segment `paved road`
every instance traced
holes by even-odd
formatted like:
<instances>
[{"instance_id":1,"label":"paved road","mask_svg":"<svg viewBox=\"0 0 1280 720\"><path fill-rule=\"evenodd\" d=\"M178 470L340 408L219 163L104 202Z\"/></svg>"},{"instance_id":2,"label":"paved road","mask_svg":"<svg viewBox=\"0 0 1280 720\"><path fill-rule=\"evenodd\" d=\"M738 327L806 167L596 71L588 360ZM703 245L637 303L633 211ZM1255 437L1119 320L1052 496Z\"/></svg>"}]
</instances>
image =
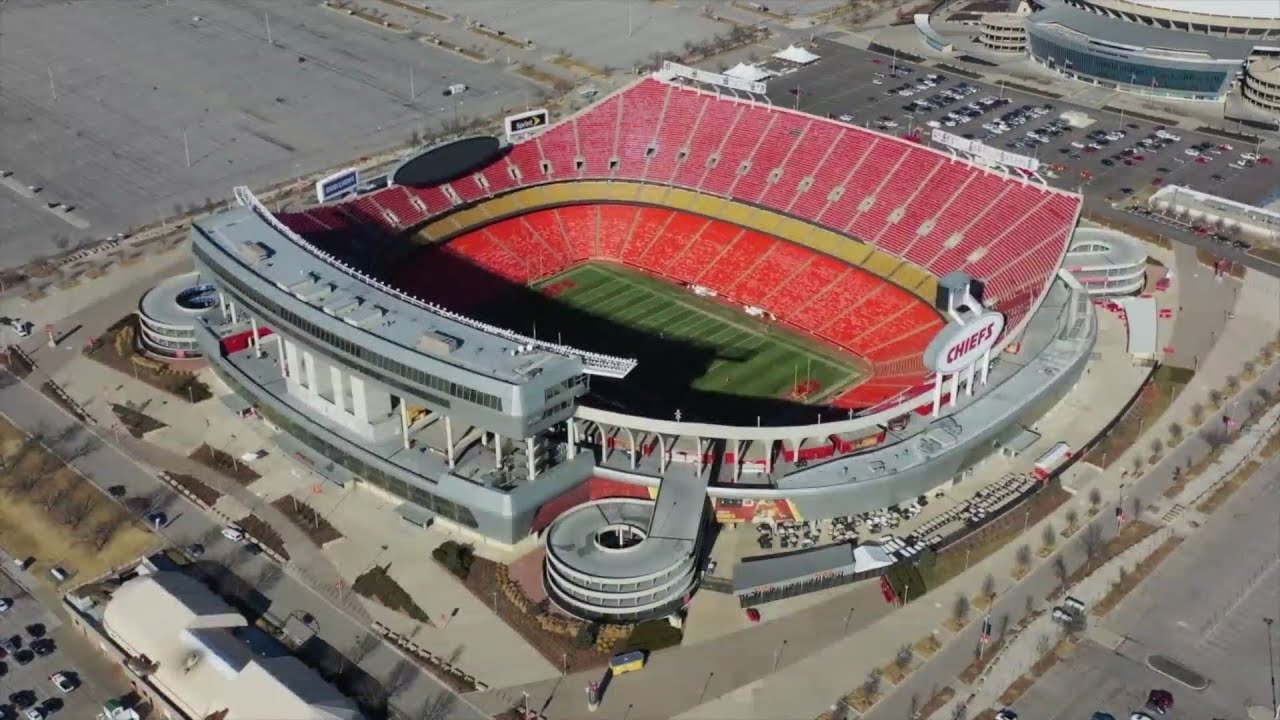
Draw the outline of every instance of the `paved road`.
<instances>
[{"instance_id":1,"label":"paved road","mask_svg":"<svg viewBox=\"0 0 1280 720\"><path fill-rule=\"evenodd\" d=\"M69 437L54 446L55 453L76 449L70 464L101 488L122 484L129 495L155 498L154 508L166 512L170 523L159 532L177 548L199 541L207 550L204 560L226 563L258 593L249 600L278 620L309 614L315 618L319 637L340 653L355 657L357 664L371 676L381 680L405 676L403 656L384 643L368 641L369 631L293 577L266 569L273 564L263 556L248 555L240 545L222 538L218 522L156 479L153 468L144 467L89 432L39 392L6 374L0 393L0 414L29 432L38 431L48 436L64 431ZM393 702L406 711L430 714L434 718L480 718L488 716L425 673L418 672L400 689Z\"/></svg>"},{"instance_id":2,"label":"paved road","mask_svg":"<svg viewBox=\"0 0 1280 720\"><path fill-rule=\"evenodd\" d=\"M980 630L973 622L954 642L942 650L933 661L910 676L908 681L875 707L866 718L899 718L908 712L912 696L927 698L935 687L939 688L949 684L973 658ZM1122 475L1117 492L1124 497L1122 504L1125 511L1152 522L1160 522L1159 517L1146 517L1145 506L1161 499L1161 492L1172 483L1174 467L1185 467L1208 452L1211 446L1205 437L1221 430L1219 423L1210 422L1191 435L1139 480L1126 482ZM1012 591L1000 597L991 613L996 631L1019 620L1030 606L1041 607L1045 597L1059 585L1053 563L1044 563L1031 573ZM1084 533L1078 533L1062 548L1068 567L1075 568L1085 560L1081 539ZM1243 393L1242 399L1232 404L1223 412L1239 422L1247 416L1248 402L1257 396L1250 390ZM1280 364L1267 371L1256 386L1274 390L1280 377ZM1114 537L1116 526L1105 509L1094 522L1100 524L1105 538ZM944 595L938 601L945 602L950 599ZM1037 539L1029 538L1027 542L1036 543Z\"/></svg>"}]
</instances>

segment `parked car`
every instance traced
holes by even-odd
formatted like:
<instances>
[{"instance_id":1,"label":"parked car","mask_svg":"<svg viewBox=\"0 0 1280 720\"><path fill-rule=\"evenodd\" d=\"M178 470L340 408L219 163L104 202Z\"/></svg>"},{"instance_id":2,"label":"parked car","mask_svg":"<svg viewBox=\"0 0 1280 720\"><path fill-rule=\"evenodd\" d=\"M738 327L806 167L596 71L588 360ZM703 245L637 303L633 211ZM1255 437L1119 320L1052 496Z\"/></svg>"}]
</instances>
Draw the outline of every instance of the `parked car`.
<instances>
[{"instance_id":1,"label":"parked car","mask_svg":"<svg viewBox=\"0 0 1280 720\"><path fill-rule=\"evenodd\" d=\"M147 514L145 519L148 524L158 528L165 526L167 523L167 515L163 512L159 511L155 511Z\"/></svg>"},{"instance_id":2,"label":"parked car","mask_svg":"<svg viewBox=\"0 0 1280 720\"><path fill-rule=\"evenodd\" d=\"M64 693L70 693L78 687L78 682L75 677L65 672L56 672L50 676L50 680L58 690Z\"/></svg>"},{"instance_id":3,"label":"parked car","mask_svg":"<svg viewBox=\"0 0 1280 720\"><path fill-rule=\"evenodd\" d=\"M1174 707L1174 699L1172 693L1167 690L1161 689L1154 689L1149 692L1147 702L1147 706L1163 716Z\"/></svg>"},{"instance_id":4,"label":"parked car","mask_svg":"<svg viewBox=\"0 0 1280 720\"><path fill-rule=\"evenodd\" d=\"M43 657L47 656L56 651L56 644L50 638L41 638L31 642L30 649L37 655Z\"/></svg>"},{"instance_id":5,"label":"parked car","mask_svg":"<svg viewBox=\"0 0 1280 720\"><path fill-rule=\"evenodd\" d=\"M12 607L13 603L12 599L6 598L0 598L0 612L4 612L8 610Z\"/></svg>"},{"instance_id":6,"label":"parked car","mask_svg":"<svg viewBox=\"0 0 1280 720\"><path fill-rule=\"evenodd\" d=\"M234 542L240 542L244 540L245 536L243 531L237 527L233 526L226 526L222 528L221 533L225 538Z\"/></svg>"}]
</instances>

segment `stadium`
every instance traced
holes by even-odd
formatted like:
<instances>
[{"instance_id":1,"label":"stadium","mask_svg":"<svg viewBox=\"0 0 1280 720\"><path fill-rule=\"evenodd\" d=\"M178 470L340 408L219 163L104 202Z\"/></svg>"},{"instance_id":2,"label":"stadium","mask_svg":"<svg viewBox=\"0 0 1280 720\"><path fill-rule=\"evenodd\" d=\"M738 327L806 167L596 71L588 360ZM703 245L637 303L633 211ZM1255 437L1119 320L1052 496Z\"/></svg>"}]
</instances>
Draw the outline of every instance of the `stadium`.
<instances>
[{"instance_id":1,"label":"stadium","mask_svg":"<svg viewBox=\"0 0 1280 720\"><path fill-rule=\"evenodd\" d=\"M1280 9L1276 4L1249 0L1029 0L1034 13L1027 18L1027 49L1032 60L1065 76L1134 93L1197 101L1224 102L1240 75L1244 75L1245 98L1254 105L1271 110L1276 107L1268 89L1275 81L1270 62L1259 64L1256 60L1275 56L1280 49L1271 37L1280 27Z\"/></svg>"},{"instance_id":2,"label":"stadium","mask_svg":"<svg viewBox=\"0 0 1280 720\"><path fill-rule=\"evenodd\" d=\"M1061 266L1081 210L1081 198L1000 167L986 166L900 138L696 86L666 71L637 81L573 116L511 142L476 137L428 149L400 165L385 188L346 200L273 214L241 187L238 207L192 225L193 251L200 278L218 289L218 311L198 323L195 340L237 398L279 430L278 442L320 475L338 484L360 480L388 494L411 523L448 522L492 541L511 543L540 532L548 549L543 578L550 598L573 615L622 621L662 616L683 605L697 582L708 520L748 522L761 513L818 519L889 507L958 478L1057 402L1084 372L1097 332L1090 298Z\"/></svg>"}]
</instances>

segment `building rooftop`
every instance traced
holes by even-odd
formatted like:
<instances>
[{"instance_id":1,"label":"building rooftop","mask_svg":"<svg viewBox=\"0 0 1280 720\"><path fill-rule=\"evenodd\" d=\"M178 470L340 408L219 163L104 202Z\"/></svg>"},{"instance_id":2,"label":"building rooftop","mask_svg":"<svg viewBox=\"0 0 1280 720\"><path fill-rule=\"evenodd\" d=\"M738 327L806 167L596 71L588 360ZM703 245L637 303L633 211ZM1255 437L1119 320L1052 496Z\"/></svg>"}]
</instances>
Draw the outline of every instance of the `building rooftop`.
<instances>
[{"instance_id":1,"label":"building rooftop","mask_svg":"<svg viewBox=\"0 0 1280 720\"><path fill-rule=\"evenodd\" d=\"M1064 267L1073 272L1112 268L1129 267L1145 264L1148 256L1142 244L1138 239L1119 231L1103 228L1079 227L1074 234L1064 262Z\"/></svg>"},{"instance_id":2,"label":"building rooftop","mask_svg":"<svg viewBox=\"0 0 1280 720\"><path fill-rule=\"evenodd\" d=\"M1046 8L1030 16L1027 24L1047 28L1057 25L1069 32L1083 34L1096 41L1157 54L1164 52L1169 60L1198 60L1242 63L1250 54L1256 43L1254 39L1232 38L1169 30L1116 19L1079 9L1056 0L1045 0Z\"/></svg>"},{"instance_id":3,"label":"building rooftop","mask_svg":"<svg viewBox=\"0 0 1280 720\"><path fill-rule=\"evenodd\" d=\"M114 593L103 612L103 626L114 641L132 657L145 658L152 666L146 677L168 700L195 719L217 715L224 720L359 720L362 716L353 703L297 658L283 651L264 653L262 640L239 614L194 578L179 572L160 572L139 576L124 583Z\"/></svg>"},{"instance_id":4,"label":"building rooftop","mask_svg":"<svg viewBox=\"0 0 1280 720\"><path fill-rule=\"evenodd\" d=\"M1223 17L1267 19L1280 19L1280 4L1258 0L1121 0L1115 5L1122 6L1126 4L1140 6L1133 11L1140 11L1146 8L1183 13Z\"/></svg>"},{"instance_id":5,"label":"building rooftop","mask_svg":"<svg viewBox=\"0 0 1280 720\"><path fill-rule=\"evenodd\" d=\"M218 263L233 266L332 316L334 324L345 323L400 347L407 354L425 355L476 373L514 384L523 384L549 364L569 361L569 357L500 337L410 303L328 263L278 231L251 208L241 207L206 218L192 227L226 254Z\"/></svg>"}]
</instances>

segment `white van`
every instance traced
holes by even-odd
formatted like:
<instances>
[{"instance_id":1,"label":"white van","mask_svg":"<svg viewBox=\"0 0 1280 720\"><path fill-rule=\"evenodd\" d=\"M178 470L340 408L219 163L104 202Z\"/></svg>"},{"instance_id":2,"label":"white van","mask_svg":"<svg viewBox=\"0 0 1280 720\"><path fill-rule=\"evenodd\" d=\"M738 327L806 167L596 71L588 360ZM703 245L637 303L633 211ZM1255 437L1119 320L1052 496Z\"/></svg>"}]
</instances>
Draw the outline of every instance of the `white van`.
<instances>
[{"instance_id":1,"label":"white van","mask_svg":"<svg viewBox=\"0 0 1280 720\"><path fill-rule=\"evenodd\" d=\"M240 542L244 540L245 536L242 530L233 526L222 527L221 534L228 539L234 542Z\"/></svg>"},{"instance_id":2,"label":"white van","mask_svg":"<svg viewBox=\"0 0 1280 720\"><path fill-rule=\"evenodd\" d=\"M56 565L51 567L49 571L51 576L60 583L69 579L70 575L67 571L59 566Z\"/></svg>"}]
</instances>

